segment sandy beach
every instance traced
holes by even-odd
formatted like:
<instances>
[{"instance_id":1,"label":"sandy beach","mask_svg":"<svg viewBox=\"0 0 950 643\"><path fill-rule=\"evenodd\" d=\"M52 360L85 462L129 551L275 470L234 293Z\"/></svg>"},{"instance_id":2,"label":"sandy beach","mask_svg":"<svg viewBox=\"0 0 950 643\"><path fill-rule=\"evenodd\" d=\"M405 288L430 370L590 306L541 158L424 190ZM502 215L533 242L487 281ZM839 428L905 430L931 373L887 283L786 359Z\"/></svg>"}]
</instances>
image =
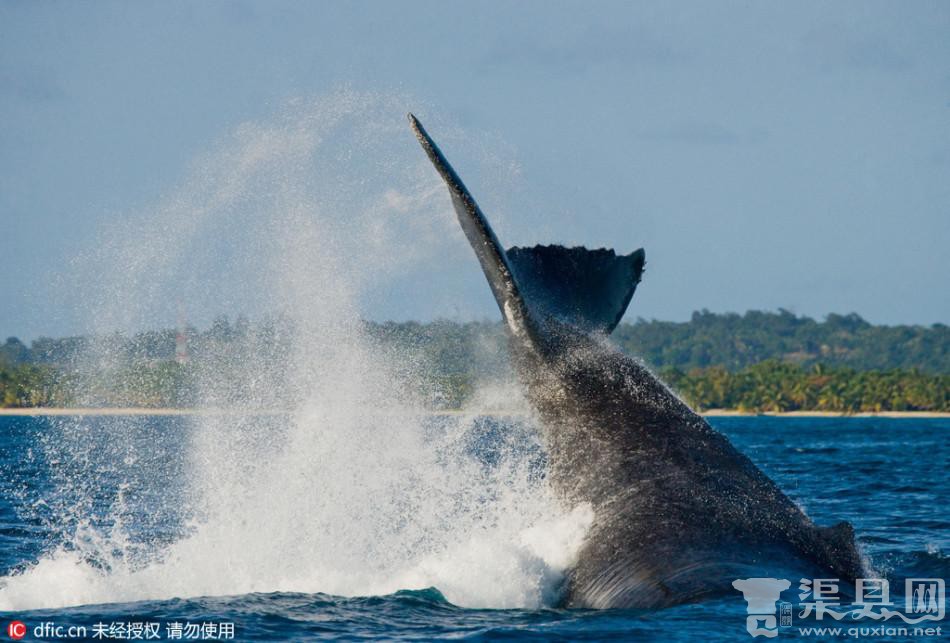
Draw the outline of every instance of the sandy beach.
<instances>
[{"instance_id":1,"label":"sandy beach","mask_svg":"<svg viewBox=\"0 0 950 643\"><path fill-rule=\"evenodd\" d=\"M293 412L292 410L278 409L227 409L209 408L205 409L153 408L136 407L120 408L111 407L97 408L68 408L34 407L32 408L0 408L0 416L133 416L142 415L165 416L279 415ZM910 418L950 418L950 413L920 411L900 412L892 411L876 412L841 413L821 411L804 411L747 413L732 409L711 409L700 414L707 417L736 417L749 416L790 417L857 417ZM431 410L432 415L468 415L480 412L464 409L462 410ZM520 411L487 410L482 413L488 415L523 415Z\"/></svg>"},{"instance_id":2,"label":"sandy beach","mask_svg":"<svg viewBox=\"0 0 950 643\"><path fill-rule=\"evenodd\" d=\"M893 411L871 412L844 413L821 411L801 411L779 412L746 413L730 409L710 409L700 414L704 416L711 417L762 416L787 417L860 417L909 418L950 418L950 413L922 411Z\"/></svg>"}]
</instances>

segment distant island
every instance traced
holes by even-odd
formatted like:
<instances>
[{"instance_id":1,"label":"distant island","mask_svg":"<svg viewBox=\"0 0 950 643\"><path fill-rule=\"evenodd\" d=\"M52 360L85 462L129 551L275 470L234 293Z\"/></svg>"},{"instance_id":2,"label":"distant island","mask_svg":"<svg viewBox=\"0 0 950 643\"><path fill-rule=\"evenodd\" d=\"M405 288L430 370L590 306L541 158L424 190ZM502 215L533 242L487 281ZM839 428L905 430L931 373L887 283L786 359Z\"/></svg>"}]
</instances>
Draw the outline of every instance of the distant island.
<instances>
[{"instance_id":1,"label":"distant island","mask_svg":"<svg viewBox=\"0 0 950 643\"><path fill-rule=\"evenodd\" d=\"M819 411L837 413L950 412L950 327L940 324L929 326L873 326L858 315L828 315L822 322L783 310L776 312L749 311L743 315L696 312L687 323L639 319L619 326L610 339L622 350L640 357L691 405L700 410L725 409L749 413ZM205 330L191 328L150 331L131 335L37 339L28 346L12 336L0 347L0 407L97 407L186 408L205 405L289 408L306 392L289 367L295 354L297 330L291 320L275 318L252 323L242 317L234 321L221 317ZM405 372L414 394L434 409L459 409L471 403L483 384L509 377L504 331L498 322L443 322L364 322L365 335L380 354Z\"/></svg>"}]
</instances>

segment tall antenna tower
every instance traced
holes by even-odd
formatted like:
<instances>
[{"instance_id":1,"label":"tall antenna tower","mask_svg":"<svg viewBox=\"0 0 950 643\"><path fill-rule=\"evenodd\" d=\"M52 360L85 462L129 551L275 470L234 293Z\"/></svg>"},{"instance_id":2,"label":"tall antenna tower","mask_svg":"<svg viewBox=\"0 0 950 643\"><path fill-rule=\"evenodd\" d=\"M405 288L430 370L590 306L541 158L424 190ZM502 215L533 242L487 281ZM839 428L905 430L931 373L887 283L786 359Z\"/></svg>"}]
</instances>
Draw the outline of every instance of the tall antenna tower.
<instances>
[{"instance_id":1,"label":"tall antenna tower","mask_svg":"<svg viewBox=\"0 0 950 643\"><path fill-rule=\"evenodd\" d=\"M185 318L184 307L180 300L178 303L178 326L176 335L175 350L175 361L179 364L186 364L189 360L186 330L186 322Z\"/></svg>"}]
</instances>

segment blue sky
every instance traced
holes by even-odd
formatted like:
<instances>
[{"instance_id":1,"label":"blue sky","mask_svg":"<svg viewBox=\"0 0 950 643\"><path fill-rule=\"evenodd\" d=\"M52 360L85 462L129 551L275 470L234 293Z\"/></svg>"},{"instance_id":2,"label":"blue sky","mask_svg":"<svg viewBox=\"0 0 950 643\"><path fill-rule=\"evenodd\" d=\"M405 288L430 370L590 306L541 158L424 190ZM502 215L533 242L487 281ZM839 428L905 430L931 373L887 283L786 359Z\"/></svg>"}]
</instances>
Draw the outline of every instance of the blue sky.
<instances>
[{"instance_id":1,"label":"blue sky","mask_svg":"<svg viewBox=\"0 0 950 643\"><path fill-rule=\"evenodd\" d=\"M5 1L0 4L0 251L0 336L58 335L83 330L72 303L49 288L102 229L168 195L198 157L243 122L265 121L293 97L320 95L342 85L361 91L394 92L406 97L404 107L466 131L465 141L486 140L517 164L530 213L505 215L505 234L514 242L561 242L647 249L648 273L627 318L686 319L694 308L721 311L786 308L816 317L854 311L878 323L950 323L950 2L630 3L462 2L120 2L72 3ZM472 304L449 310L425 288L395 287L391 298L379 293L366 313L376 318L495 317L497 312L477 274L467 274L459 293ZM195 315L254 314L255 310L209 309ZM473 192L491 191L476 171ZM450 158L465 158L465 149L445 149ZM406 153L419 154L406 129Z\"/></svg>"}]
</instances>

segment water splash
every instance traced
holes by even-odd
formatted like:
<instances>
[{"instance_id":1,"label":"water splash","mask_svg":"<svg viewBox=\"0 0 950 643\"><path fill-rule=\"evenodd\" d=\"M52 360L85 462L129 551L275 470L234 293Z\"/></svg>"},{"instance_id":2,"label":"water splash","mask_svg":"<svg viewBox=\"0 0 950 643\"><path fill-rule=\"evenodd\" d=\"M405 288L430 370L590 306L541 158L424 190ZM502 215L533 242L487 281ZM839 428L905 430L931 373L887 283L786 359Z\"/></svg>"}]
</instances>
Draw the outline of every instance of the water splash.
<instances>
[{"instance_id":1,"label":"water splash","mask_svg":"<svg viewBox=\"0 0 950 643\"><path fill-rule=\"evenodd\" d=\"M44 452L55 486L46 492L43 520L56 531L49 549L34 565L0 580L0 610L254 592L292 591L364 596L435 585L451 601L465 606L532 607L553 601L560 577L591 520L590 508L565 509L552 497L538 472L539 450L528 429L515 427L488 464L473 446L480 420L473 416L433 418L413 393L411 356L378 351L362 333L361 306L386 277L435 259L460 238L438 180L419 156L402 120L403 98L342 91L311 101L292 102L272 122L243 124L217 149L197 161L184 184L154 209L114 227L77 264L74 288L87 303L93 328L105 339L110 331L149 327L168 314L161 303L183 298L219 310L276 311L294 321L294 349L281 364L234 360L228 374L205 373L199 387L203 404L237 406L250 411L274 406L273 383L291 387L299 407L275 416L241 414L194 417L176 431L142 418L128 418L98 436L83 420L60 423L45 437ZM90 381L117 370L114 343L99 341L83 355L77 367ZM182 454L179 468L161 467L159 443ZM495 387L489 396L500 409L524 404ZM258 385L229 391L234 375ZM121 492L110 496L104 489L116 482Z\"/></svg>"}]
</instances>

